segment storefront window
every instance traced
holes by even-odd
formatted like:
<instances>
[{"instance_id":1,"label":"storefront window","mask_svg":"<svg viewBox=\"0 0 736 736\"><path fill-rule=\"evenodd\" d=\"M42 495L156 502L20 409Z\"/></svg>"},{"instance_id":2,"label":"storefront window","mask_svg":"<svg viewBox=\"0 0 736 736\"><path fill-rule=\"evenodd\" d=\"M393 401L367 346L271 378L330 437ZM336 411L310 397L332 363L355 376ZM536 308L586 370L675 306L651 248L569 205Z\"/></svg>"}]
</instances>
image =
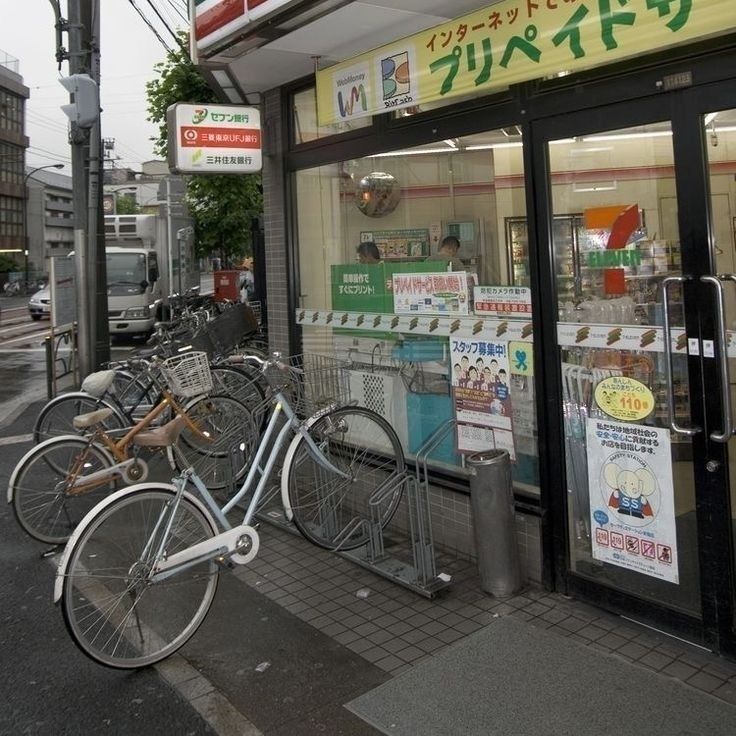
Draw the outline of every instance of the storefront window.
<instances>
[{"instance_id":1,"label":"storefront window","mask_svg":"<svg viewBox=\"0 0 736 736\"><path fill-rule=\"evenodd\" d=\"M526 240L509 241L509 221L525 219L524 177L521 139L510 141L508 133L500 130L303 170L296 174L300 301L297 320L303 327L305 350L349 361L350 399L379 411L392 422L409 457L427 458L429 465L448 473L460 470L468 453L495 447L509 450L513 459L513 474L517 491L538 493L538 474L533 372L531 299L528 284L515 280L515 267L529 273Z\"/></svg>"},{"instance_id":2,"label":"storefront window","mask_svg":"<svg viewBox=\"0 0 736 736\"><path fill-rule=\"evenodd\" d=\"M316 92L314 86L293 95L293 143L297 145L314 141L330 136L370 126L372 122L372 117L360 118L344 122L321 126L317 122Z\"/></svg>"}]
</instances>

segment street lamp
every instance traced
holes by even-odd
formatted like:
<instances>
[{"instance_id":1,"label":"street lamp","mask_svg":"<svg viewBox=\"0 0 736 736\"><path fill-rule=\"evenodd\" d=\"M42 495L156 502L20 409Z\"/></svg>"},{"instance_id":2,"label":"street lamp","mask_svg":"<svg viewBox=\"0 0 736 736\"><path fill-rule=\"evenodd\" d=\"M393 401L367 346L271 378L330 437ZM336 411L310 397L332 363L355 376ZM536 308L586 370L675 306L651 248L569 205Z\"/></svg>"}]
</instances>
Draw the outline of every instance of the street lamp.
<instances>
[{"instance_id":1,"label":"street lamp","mask_svg":"<svg viewBox=\"0 0 736 736\"><path fill-rule=\"evenodd\" d=\"M27 182L33 174L41 170L53 168L58 169L64 168L64 164L59 163L37 167L33 169L25 175L23 182L23 217L24 239L25 278L25 287L28 288L29 278L29 247L28 224L28 208L27 204L28 200Z\"/></svg>"}]
</instances>

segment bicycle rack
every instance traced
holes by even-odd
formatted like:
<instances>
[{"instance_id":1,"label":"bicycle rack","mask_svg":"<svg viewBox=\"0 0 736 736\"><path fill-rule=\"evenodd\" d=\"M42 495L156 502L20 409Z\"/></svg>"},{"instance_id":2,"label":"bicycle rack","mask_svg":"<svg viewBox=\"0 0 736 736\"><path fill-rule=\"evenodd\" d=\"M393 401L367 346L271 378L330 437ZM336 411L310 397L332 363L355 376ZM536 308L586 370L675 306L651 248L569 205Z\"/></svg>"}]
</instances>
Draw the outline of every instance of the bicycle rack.
<instances>
[{"instance_id":1,"label":"bicycle rack","mask_svg":"<svg viewBox=\"0 0 736 736\"><path fill-rule=\"evenodd\" d=\"M445 438L455 425L455 420L450 420L438 428L419 449L416 456L416 472L414 476L406 471L375 491L369 503L371 508L370 519L357 519L343 531L344 540L364 528L368 535L368 542L361 547L351 550L335 550L335 553L381 576L428 598L432 598L451 583L451 576L437 573L436 569L429 500L429 477L427 465L429 455ZM405 484L405 496L407 505L412 558L411 564L386 553L386 545L380 517L380 503L396 490L398 484ZM257 513L258 518L288 531L298 534L293 525L286 521L282 511L274 509L265 509ZM329 525L329 518L324 521Z\"/></svg>"}]
</instances>

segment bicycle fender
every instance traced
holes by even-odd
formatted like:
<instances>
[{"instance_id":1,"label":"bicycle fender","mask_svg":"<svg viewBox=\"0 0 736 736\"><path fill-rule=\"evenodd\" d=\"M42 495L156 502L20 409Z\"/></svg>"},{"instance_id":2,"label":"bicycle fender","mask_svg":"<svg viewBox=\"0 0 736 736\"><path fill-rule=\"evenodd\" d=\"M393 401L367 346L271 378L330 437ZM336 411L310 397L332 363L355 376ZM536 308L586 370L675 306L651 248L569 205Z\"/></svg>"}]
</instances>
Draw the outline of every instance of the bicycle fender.
<instances>
[{"instance_id":1,"label":"bicycle fender","mask_svg":"<svg viewBox=\"0 0 736 736\"><path fill-rule=\"evenodd\" d=\"M9 479L7 493L7 501L9 504L13 502L14 495L13 491L19 470L25 463L29 456L48 446L72 439L76 441L83 439L81 435L59 435L43 441L28 451L20 460L16 465ZM99 444L95 444L96 449L103 453L112 466L115 462L108 450Z\"/></svg>"},{"instance_id":2,"label":"bicycle fender","mask_svg":"<svg viewBox=\"0 0 736 736\"><path fill-rule=\"evenodd\" d=\"M135 485L126 487L113 493L91 509L84 517L72 534L67 542L56 572L54 586L53 603L58 604L61 599L64 581L67 573L68 566L72 551L81 535L102 511L125 496L144 490L165 490L174 494L178 491L173 484L159 483L140 483ZM183 494L200 510L207 519L212 519L211 513L197 497L185 490Z\"/></svg>"},{"instance_id":3,"label":"bicycle fender","mask_svg":"<svg viewBox=\"0 0 736 736\"><path fill-rule=\"evenodd\" d=\"M299 434L295 434L286 452L282 466L281 481L281 495L283 508L287 521L291 522L293 519L293 511L290 504L288 489L288 481L290 466L300 441L304 438ZM311 417L306 420L303 426L307 428L311 427L322 415Z\"/></svg>"}]
</instances>

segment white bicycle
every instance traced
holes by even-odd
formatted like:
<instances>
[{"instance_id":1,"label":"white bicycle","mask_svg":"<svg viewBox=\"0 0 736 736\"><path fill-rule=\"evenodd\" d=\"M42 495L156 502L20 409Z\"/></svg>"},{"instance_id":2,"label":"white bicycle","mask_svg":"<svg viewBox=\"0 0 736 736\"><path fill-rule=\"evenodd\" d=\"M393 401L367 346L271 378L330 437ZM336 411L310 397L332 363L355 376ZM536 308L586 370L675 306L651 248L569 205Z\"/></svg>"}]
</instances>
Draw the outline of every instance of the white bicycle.
<instances>
[{"instance_id":1,"label":"white bicycle","mask_svg":"<svg viewBox=\"0 0 736 736\"><path fill-rule=\"evenodd\" d=\"M54 600L61 605L69 634L85 654L103 665L127 669L151 665L176 652L195 632L210 610L221 569L249 563L258 553L259 536L252 523L283 445L292 436L281 470L281 499L285 514L308 540L327 549L352 549L368 542L371 524L387 525L400 501L406 479L404 457L398 437L386 420L368 409L332 401L325 406L320 391L324 381L325 365L314 371L283 364L276 353L271 359L244 358L261 369L273 389L273 408L260 445L241 489L221 508L192 467L184 471L170 483L142 483L114 493L91 510L76 529L66 547L56 576ZM233 525L227 516L249 492L253 491L242 521ZM329 375L345 385L345 368L332 361ZM284 384L276 377L284 372L295 379ZM312 409L308 419L299 418L306 405Z\"/></svg>"}]
</instances>

